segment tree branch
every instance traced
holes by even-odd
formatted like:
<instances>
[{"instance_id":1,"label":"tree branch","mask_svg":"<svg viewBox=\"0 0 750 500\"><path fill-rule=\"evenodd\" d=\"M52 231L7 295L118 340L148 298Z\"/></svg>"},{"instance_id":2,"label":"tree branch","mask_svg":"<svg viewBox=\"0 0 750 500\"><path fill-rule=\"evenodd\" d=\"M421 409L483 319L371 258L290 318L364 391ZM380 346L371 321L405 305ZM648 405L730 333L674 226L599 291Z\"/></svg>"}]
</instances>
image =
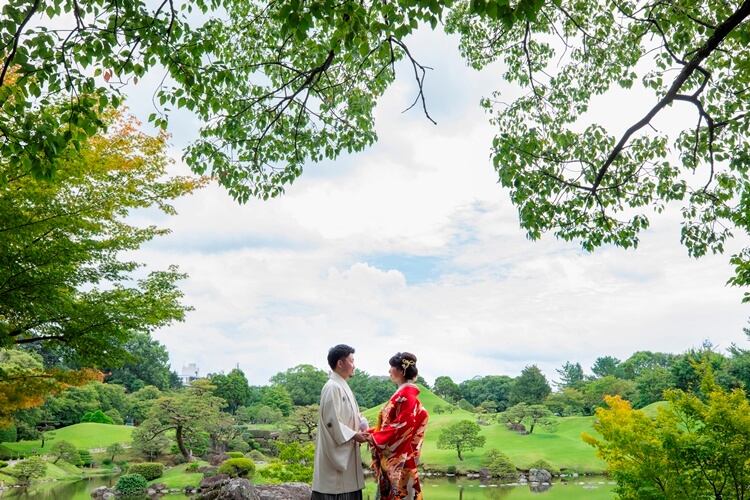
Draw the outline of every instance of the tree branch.
<instances>
[{"instance_id":1,"label":"tree branch","mask_svg":"<svg viewBox=\"0 0 750 500\"><path fill-rule=\"evenodd\" d=\"M597 190L603 180L606 173L632 136L639 130L645 126L664 108L674 101L682 87L695 71L699 71L700 65L722 42L732 31L750 15L750 0L744 0L743 4L725 21L716 28L716 30L696 52L692 59L686 64L675 80L666 94L644 117L629 128L623 135L613 149L599 170L596 179L592 185L592 190Z\"/></svg>"}]
</instances>

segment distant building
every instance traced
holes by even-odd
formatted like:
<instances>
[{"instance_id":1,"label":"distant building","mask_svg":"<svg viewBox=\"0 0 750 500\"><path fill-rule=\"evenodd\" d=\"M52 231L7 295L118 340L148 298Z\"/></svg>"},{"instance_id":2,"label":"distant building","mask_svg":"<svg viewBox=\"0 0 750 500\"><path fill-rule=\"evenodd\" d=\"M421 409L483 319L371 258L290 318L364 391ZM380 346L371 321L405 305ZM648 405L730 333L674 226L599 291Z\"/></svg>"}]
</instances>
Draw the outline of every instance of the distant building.
<instances>
[{"instance_id":1,"label":"distant building","mask_svg":"<svg viewBox=\"0 0 750 500\"><path fill-rule=\"evenodd\" d=\"M196 363L190 363L186 365L183 365L181 374L180 376L183 386L188 386L193 381L199 379L199 369Z\"/></svg>"}]
</instances>

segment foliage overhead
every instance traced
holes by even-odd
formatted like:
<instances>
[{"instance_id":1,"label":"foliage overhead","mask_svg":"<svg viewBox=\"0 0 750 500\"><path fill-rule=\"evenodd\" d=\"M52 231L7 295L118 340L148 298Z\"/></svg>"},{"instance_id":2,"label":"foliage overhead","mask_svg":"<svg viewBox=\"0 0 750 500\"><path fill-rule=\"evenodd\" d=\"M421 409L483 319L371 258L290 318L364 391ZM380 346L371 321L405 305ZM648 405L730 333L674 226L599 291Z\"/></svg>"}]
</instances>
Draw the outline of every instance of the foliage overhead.
<instances>
[{"instance_id":1,"label":"foliage overhead","mask_svg":"<svg viewBox=\"0 0 750 500\"><path fill-rule=\"evenodd\" d=\"M0 106L7 106L14 119L5 125L0 156L33 171L38 178L55 176L59 152L70 146L76 147L104 127L97 114L110 105L118 107L120 86L137 83L149 70L162 73L164 80L154 97L160 108L150 118L158 126L167 126L170 111L178 107L192 111L204 124L197 139L188 149L185 157L196 172L212 172L237 200L276 195L299 175L305 162L337 157L343 151L358 151L375 141L372 112L377 99L394 79L394 62L408 57L420 84L426 69L411 55L404 39L424 23L436 28L453 0L397 1L254 2L245 0L187 0L181 3L104 0L71 4L62 0L30 4L22 0L11 0L4 5L0 39L6 50L0 68ZM472 11L507 24L534 18L543 0L523 0L512 6L500 0L474 2ZM45 104L56 97L65 97L67 103L60 113L50 113ZM6 86L10 68L18 75L18 87ZM198 17L204 22L189 24ZM48 25L66 27L51 30ZM424 101L420 90L417 101Z\"/></svg>"},{"instance_id":2,"label":"foliage overhead","mask_svg":"<svg viewBox=\"0 0 750 500\"><path fill-rule=\"evenodd\" d=\"M674 202L682 205L682 242L693 257L723 250L734 229L750 232L747 166L750 159L747 46L750 42L750 2L674 1L581 2L577 0L492 0L302 1L194 0L149 3L144 0L83 2L9 0L3 4L0 43L5 49L0 64L0 105L7 119L0 123L0 159L38 178L53 178L67 149L78 147L107 126L99 117L108 106L119 106L121 87L135 84L149 72L157 72L161 83L154 93L154 125L167 127L172 110L186 109L204 123L197 139L188 146L184 157L196 173L211 173L238 201L276 196L299 175L307 164L365 148L376 140L373 115L375 104L396 77L396 62L403 59L416 82L415 103L432 120L423 90L428 66L408 47L409 37L419 28L438 28L460 36L459 48L470 66L479 69L500 61L503 79L521 89L520 97L509 101L490 89L482 104L499 130L492 144L495 169L519 211L521 225L533 240L550 231L565 239L579 239L588 251L605 244L637 247L640 232L650 226L649 214ZM624 130L609 129L592 114L600 96L614 90L628 101L645 104ZM750 248L733 255L734 285L750 285ZM672 130L665 123L671 110L680 108L690 115ZM49 106L60 98L64 104L59 110Z\"/></svg>"}]
</instances>

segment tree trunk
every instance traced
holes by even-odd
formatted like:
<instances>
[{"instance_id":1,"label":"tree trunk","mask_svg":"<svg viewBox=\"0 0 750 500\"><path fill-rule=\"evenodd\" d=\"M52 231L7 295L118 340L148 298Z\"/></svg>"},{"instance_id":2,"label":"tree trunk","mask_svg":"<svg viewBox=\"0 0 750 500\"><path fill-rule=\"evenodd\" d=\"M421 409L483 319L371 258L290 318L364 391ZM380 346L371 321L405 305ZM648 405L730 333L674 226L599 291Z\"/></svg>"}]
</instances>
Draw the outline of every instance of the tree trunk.
<instances>
[{"instance_id":1,"label":"tree trunk","mask_svg":"<svg viewBox=\"0 0 750 500\"><path fill-rule=\"evenodd\" d=\"M189 453L184 444L183 435L183 425L177 425L176 430L176 438L179 450L188 463L190 461L190 457Z\"/></svg>"}]
</instances>

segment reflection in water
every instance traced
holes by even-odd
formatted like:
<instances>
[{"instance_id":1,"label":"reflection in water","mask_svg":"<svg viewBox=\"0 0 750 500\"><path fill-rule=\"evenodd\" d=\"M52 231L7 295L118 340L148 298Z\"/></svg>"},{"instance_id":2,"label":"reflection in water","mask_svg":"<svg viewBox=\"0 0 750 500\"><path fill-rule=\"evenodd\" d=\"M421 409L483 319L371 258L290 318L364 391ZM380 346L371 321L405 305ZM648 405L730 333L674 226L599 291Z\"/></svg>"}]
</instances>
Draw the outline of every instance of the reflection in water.
<instances>
[{"instance_id":1,"label":"reflection in water","mask_svg":"<svg viewBox=\"0 0 750 500\"><path fill-rule=\"evenodd\" d=\"M550 489L552 484L548 483L530 483L529 486L530 491L534 492L535 493L541 493L546 491Z\"/></svg>"},{"instance_id":2,"label":"reflection in water","mask_svg":"<svg viewBox=\"0 0 750 500\"><path fill-rule=\"evenodd\" d=\"M605 478L586 477L567 483L555 479L551 486L509 485L495 484L474 479L437 477L422 477L422 483L425 500L524 500L528 499L541 500L612 500L614 485ZM90 500L92 491L101 486L113 486L116 482L117 476L93 478L71 482L62 481L23 488L14 488L0 492L0 500L13 499L58 500ZM369 479L363 496L364 500L375 500L375 486ZM165 499L180 500L190 498L182 494L171 494Z\"/></svg>"},{"instance_id":3,"label":"reflection in water","mask_svg":"<svg viewBox=\"0 0 750 500\"><path fill-rule=\"evenodd\" d=\"M616 497L613 492L615 485L605 477L593 477L577 478L568 482L555 478L551 484L532 485L528 484L498 484L495 480L483 481L476 479L436 477L422 477L421 480L425 500L525 500L529 499L540 500L612 500ZM375 500L375 489L372 484L368 484L363 496L364 500Z\"/></svg>"},{"instance_id":4,"label":"reflection in water","mask_svg":"<svg viewBox=\"0 0 750 500\"><path fill-rule=\"evenodd\" d=\"M52 482L21 488L13 488L6 490L0 492L0 497L4 500L7 498L19 499L52 500L67 500L90 499L90 493L95 489L101 486L105 486L112 487L116 482L117 476L109 476L107 477L94 477L76 481L62 481Z\"/></svg>"}]
</instances>

